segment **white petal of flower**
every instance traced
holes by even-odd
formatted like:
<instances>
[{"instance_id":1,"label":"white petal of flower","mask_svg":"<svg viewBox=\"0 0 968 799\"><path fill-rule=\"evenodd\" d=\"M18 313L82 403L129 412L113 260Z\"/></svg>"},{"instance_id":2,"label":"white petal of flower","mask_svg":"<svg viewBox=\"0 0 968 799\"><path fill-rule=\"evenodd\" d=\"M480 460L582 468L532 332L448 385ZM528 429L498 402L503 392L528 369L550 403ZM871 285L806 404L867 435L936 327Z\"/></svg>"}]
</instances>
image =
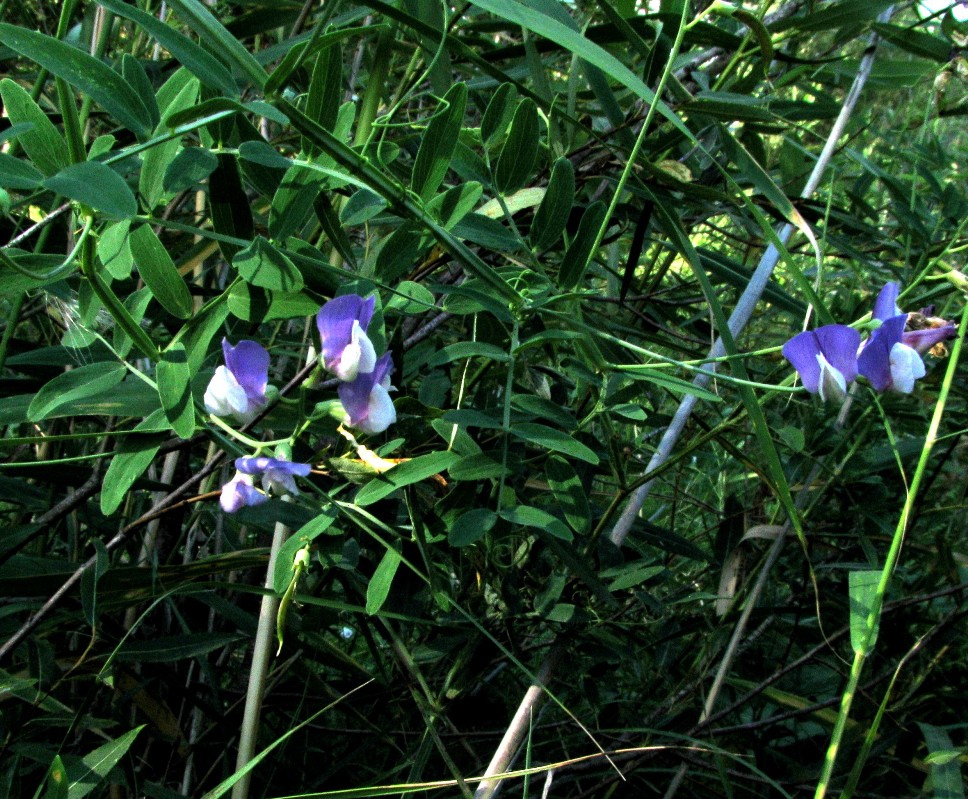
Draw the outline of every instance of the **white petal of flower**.
<instances>
[{"instance_id":1,"label":"white petal of flower","mask_svg":"<svg viewBox=\"0 0 968 799\"><path fill-rule=\"evenodd\" d=\"M333 367L334 374L341 380L347 382L352 382L360 373L367 374L374 370L376 362L376 353L372 343L358 322L354 320L351 335L351 340L344 349L339 360Z\"/></svg>"},{"instance_id":2,"label":"white petal of flower","mask_svg":"<svg viewBox=\"0 0 968 799\"><path fill-rule=\"evenodd\" d=\"M925 376L926 372L923 360L914 348L899 342L892 347L890 355L890 365L893 384L893 390L906 394L912 391L916 380Z\"/></svg>"},{"instance_id":3,"label":"white petal of flower","mask_svg":"<svg viewBox=\"0 0 968 799\"><path fill-rule=\"evenodd\" d=\"M219 366L207 387L203 401L207 410L214 415L219 417L232 415L239 416L246 414L248 410L249 402L244 390L226 366Z\"/></svg>"},{"instance_id":4,"label":"white petal of flower","mask_svg":"<svg viewBox=\"0 0 968 799\"><path fill-rule=\"evenodd\" d=\"M357 426L366 432L373 434L383 432L396 421L396 412L387 389L381 385L377 385L372 390L369 397L367 416Z\"/></svg>"},{"instance_id":5,"label":"white petal of flower","mask_svg":"<svg viewBox=\"0 0 968 799\"><path fill-rule=\"evenodd\" d=\"M827 359L820 352L816 356L820 369L820 377L818 391L821 400L835 399L841 402L846 397L847 391L846 379L840 371L831 365Z\"/></svg>"}]
</instances>

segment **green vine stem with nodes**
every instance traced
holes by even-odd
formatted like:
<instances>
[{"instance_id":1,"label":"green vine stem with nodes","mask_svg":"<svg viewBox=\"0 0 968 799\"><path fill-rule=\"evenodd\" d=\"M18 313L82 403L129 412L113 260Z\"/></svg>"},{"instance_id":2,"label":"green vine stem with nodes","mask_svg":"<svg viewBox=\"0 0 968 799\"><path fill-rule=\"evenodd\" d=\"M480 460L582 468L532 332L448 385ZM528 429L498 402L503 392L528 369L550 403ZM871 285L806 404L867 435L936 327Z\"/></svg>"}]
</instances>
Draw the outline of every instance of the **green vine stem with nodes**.
<instances>
[{"instance_id":1,"label":"green vine stem with nodes","mask_svg":"<svg viewBox=\"0 0 968 799\"><path fill-rule=\"evenodd\" d=\"M871 597L861 637L855 644L855 652L846 686L843 691L838 715L833 729L815 794L815 799L824 799L830 787L851 708L860 680L865 660L873 649L884 600L901 552L910 516L929 463L932 450L936 442L968 327L968 302L965 303L959 326L959 335L955 341L917 465L906 493L905 500L875 591ZM840 799L848 799L850 794L846 791ZM870 735L876 734L876 728L871 730Z\"/></svg>"}]
</instances>

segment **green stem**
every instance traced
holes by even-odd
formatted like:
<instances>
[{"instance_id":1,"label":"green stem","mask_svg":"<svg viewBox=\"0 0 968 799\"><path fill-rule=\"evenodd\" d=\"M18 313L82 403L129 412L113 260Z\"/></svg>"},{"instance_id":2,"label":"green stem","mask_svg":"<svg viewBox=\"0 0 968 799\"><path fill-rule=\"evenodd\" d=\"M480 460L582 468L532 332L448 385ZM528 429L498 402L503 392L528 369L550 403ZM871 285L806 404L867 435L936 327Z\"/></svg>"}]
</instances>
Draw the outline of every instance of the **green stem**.
<instances>
[{"instance_id":1,"label":"green stem","mask_svg":"<svg viewBox=\"0 0 968 799\"><path fill-rule=\"evenodd\" d=\"M26 296L26 292L19 292L11 302L7 318L7 322L0 340L0 374L2 374L8 351L10 341L17 326L21 309Z\"/></svg>"},{"instance_id":2,"label":"green stem","mask_svg":"<svg viewBox=\"0 0 968 799\"><path fill-rule=\"evenodd\" d=\"M364 144L368 141L382 98L384 88L389 70L392 34L385 29L379 33L374 55L372 67L367 82L367 87L361 105L354 142L358 146Z\"/></svg>"},{"instance_id":3,"label":"green stem","mask_svg":"<svg viewBox=\"0 0 968 799\"><path fill-rule=\"evenodd\" d=\"M676 37L654 94L654 101L650 104L633 147L620 176L606 213L581 272L583 274L591 262L600 246L621 198L643 145L652 121L661 102L661 98L674 67L675 61L682 43L686 29L686 19L690 4L684 2Z\"/></svg>"},{"instance_id":4,"label":"green stem","mask_svg":"<svg viewBox=\"0 0 968 799\"><path fill-rule=\"evenodd\" d=\"M160 360L160 352L149 336L132 317L116 295L97 273L95 262L95 243L92 237L87 237L81 250L81 270L90 283L95 293L116 322L132 340L141 352L152 361Z\"/></svg>"},{"instance_id":5,"label":"green stem","mask_svg":"<svg viewBox=\"0 0 968 799\"><path fill-rule=\"evenodd\" d=\"M834 727L814 799L823 799L829 787L853 699L858 686L864 661L870 650L870 643L878 626L884 599L893 573L897 564L904 540L908 522L935 443L938 439L938 433L955 373L968 323L968 303L963 310L959 328L959 335L955 342L944 379L915 472L904 504L866 621L864 640L855 655L847 685L843 693L840 710Z\"/></svg>"},{"instance_id":6,"label":"green stem","mask_svg":"<svg viewBox=\"0 0 968 799\"><path fill-rule=\"evenodd\" d=\"M278 554L289 535L289 528L281 523L276 523L272 541L265 585L267 591L262 600L254 644L236 764L236 772L242 771L255 756L261 710L273 647L280 598L274 591L274 572ZM252 772L248 769L232 788L232 799L248 799Z\"/></svg>"},{"instance_id":7,"label":"green stem","mask_svg":"<svg viewBox=\"0 0 968 799\"><path fill-rule=\"evenodd\" d=\"M502 501L505 485L505 479L508 472L508 464L511 412L511 400L513 393L514 376L516 363L516 352L519 341L519 322L516 317L513 323L509 353L509 358L503 398L504 402L502 424L503 432L502 475L498 486L497 505L498 512L502 509Z\"/></svg>"}]
</instances>

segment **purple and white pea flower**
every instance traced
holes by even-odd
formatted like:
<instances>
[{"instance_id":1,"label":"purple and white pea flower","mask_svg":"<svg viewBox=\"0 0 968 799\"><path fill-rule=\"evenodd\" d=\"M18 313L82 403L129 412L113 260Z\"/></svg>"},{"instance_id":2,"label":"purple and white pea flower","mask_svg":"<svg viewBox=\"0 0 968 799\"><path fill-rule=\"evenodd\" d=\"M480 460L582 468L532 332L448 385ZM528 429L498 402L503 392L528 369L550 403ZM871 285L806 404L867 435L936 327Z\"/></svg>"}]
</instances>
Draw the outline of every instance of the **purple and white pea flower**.
<instances>
[{"instance_id":1,"label":"purple and white pea flower","mask_svg":"<svg viewBox=\"0 0 968 799\"><path fill-rule=\"evenodd\" d=\"M322 350L321 357L324 367L342 381L354 381L358 375L373 372L377 359L374 347L366 332L373 316L375 305L375 296L364 299L358 295L352 294L337 297L324 304L317 315L317 324L321 338Z\"/></svg>"},{"instance_id":2,"label":"purple and white pea flower","mask_svg":"<svg viewBox=\"0 0 968 799\"><path fill-rule=\"evenodd\" d=\"M859 370L877 391L892 390L901 393L910 393L913 389L915 381L925 376L926 370L921 355L943 341L956 335L955 324L932 318L923 313L911 314L901 312L897 305L899 286L896 282L889 282L882 288L874 305L873 318L882 322L862 348L858 358ZM913 323L924 328L909 330Z\"/></svg>"},{"instance_id":3,"label":"purple and white pea flower","mask_svg":"<svg viewBox=\"0 0 968 799\"><path fill-rule=\"evenodd\" d=\"M237 472L234 478L222 487L220 498L220 504L223 510L228 513L234 513L243 507L259 505L269 500L265 493L254 487L253 476Z\"/></svg>"},{"instance_id":4,"label":"purple and white pea flower","mask_svg":"<svg viewBox=\"0 0 968 799\"><path fill-rule=\"evenodd\" d=\"M255 341L243 340L233 347L223 338L222 345L225 364L218 367L206 390L203 401L207 410L215 416L232 416L243 425L256 417L266 404L266 392L268 381L269 353Z\"/></svg>"},{"instance_id":5,"label":"purple and white pea flower","mask_svg":"<svg viewBox=\"0 0 968 799\"><path fill-rule=\"evenodd\" d=\"M268 501L270 492L274 495L289 494L298 495L299 491L294 478L308 476L311 470L311 465L265 456L239 457L235 462L236 473L232 480L223 486L220 498L220 505L225 512L233 513L246 506L255 506ZM261 476L261 490L255 486L255 477Z\"/></svg>"},{"instance_id":6,"label":"purple and white pea flower","mask_svg":"<svg viewBox=\"0 0 968 799\"><path fill-rule=\"evenodd\" d=\"M348 416L348 424L370 434L383 432L396 421L396 412L388 392L393 388L389 380L394 368L389 351L379 358L371 372L358 374L353 382L344 382L339 385L338 392L341 403Z\"/></svg>"},{"instance_id":7,"label":"purple and white pea flower","mask_svg":"<svg viewBox=\"0 0 968 799\"><path fill-rule=\"evenodd\" d=\"M804 386L808 392L818 394L823 401L832 400L843 401L847 393L847 386L856 379L858 371L857 351L860 344L860 333L852 328L842 325L833 324L824 326L812 331L805 331L795 336L782 347L783 354L799 373Z\"/></svg>"},{"instance_id":8,"label":"purple and white pea flower","mask_svg":"<svg viewBox=\"0 0 968 799\"><path fill-rule=\"evenodd\" d=\"M903 342L904 330L907 320L907 314L900 314L885 320L865 344L858 358L858 370L877 391L893 390L902 393L910 393L913 389L915 381L926 374L924 363L917 351Z\"/></svg>"},{"instance_id":9,"label":"purple and white pea flower","mask_svg":"<svg viewBox=\"0 0 968 799\"><path fill-rule=\"evenodd\" d=\"M267 492L271 491L274 495L285 494L299 495L299 491L295 482L295 476L305 477L310 474L311 468L309 464L292 462L292 461L264 456L252 456L236 458L235 465L240 475L251 477L261 475L262 488Z\"/></svg>"}]
</instances>

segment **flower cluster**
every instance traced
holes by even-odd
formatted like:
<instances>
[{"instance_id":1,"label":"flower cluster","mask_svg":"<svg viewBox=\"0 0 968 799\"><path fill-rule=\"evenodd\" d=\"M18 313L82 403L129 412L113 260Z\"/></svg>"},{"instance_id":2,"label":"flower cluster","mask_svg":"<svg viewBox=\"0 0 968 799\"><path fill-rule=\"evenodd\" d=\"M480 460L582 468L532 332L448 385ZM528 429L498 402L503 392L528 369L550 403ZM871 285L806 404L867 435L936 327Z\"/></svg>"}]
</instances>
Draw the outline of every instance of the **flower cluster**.
<instances>
[{"instance_id":1,"label":"flower cluster","mask_svg":"<svg viewBox=\"0 0 968 799\"><path fill-rule=\"evenodd\" d=\"M911 393L916 380L925 375L925 368L921 355L929 350L936 351L943 341L956 335L955 324L931 316L933 308L927 308L915 313L902 313L897 305L899 284L892 282L885 285L874 304L873 318L880 324L863 344L860 333L852 328L837 324L828 325L796 335L783 346L783 354L798 372L807 391L818 394L822 400L834 399L841 401L845 398L848 385L862 374L876 391L892 390L901 393Z\"/></svg>"},{"instance_id":2,"label":"flower cluster","mask_svg":"<svg viewBox=\"0 0 968 799\"><path fill-rule=\"evenodd\" d=\"M307 477L311 470L310 464L295 463L285 459L260 456L256 457L239 457L235 462L237 472L233 479L223 486L220 498L220 503L224 511L231 513L245 506L254 506L267 501L269 491L274 495L298 495L299 491L294 480L294 476ZM254 477L261 475L262 490L254 486Z\"/></svg>"},{"instance_id":3,"label":"flower cluster","mask_svg":"<svg viewBox=\"0 0 968 799\"><path fill-rule=\"evenodd\" d=\"M320 364L339 380L338 395L346 424L372 434L382 432L396 421L396 414L389 392L393 387L390 382L393 366L390 352L378 357L368 333L375 309L375 298L352 294L338 297L326 303L318 312L316 320L321 339ZM223 338L222 346L225 364L218 367L205 392L203 405L216 417L230 417L242 425L252 422L267 405L269 353L255 341L243 340L233 347ZM267 501L269 495L299 494L294 477L307 477L311 468L308 464L294 463L284 457L253 456L238 458L235 463L237 474L222 488L220 503L224 511L232 513L245 506L254 506ZM261 489L255 485L255 476L261 476Z\"/></svg>"},{"instance_id":4,"label":"flower cluster","mask_svg":"<svg viewBox=\"0 0 968 799\"><path fill-rule=\"evenodd\" d=\"M321 337L323 366L340 380L338 393L350 426L356 427L368 433L380 433L396 421L396 413L388 392L393 388L389 381L394 367L389 352L377 359L374 346L366 333L373 315L375 301L373 297L364 299L356 295L347 295L332 299L322 307L317 316L317 326Z\"/></svg>"}]
</instances>

